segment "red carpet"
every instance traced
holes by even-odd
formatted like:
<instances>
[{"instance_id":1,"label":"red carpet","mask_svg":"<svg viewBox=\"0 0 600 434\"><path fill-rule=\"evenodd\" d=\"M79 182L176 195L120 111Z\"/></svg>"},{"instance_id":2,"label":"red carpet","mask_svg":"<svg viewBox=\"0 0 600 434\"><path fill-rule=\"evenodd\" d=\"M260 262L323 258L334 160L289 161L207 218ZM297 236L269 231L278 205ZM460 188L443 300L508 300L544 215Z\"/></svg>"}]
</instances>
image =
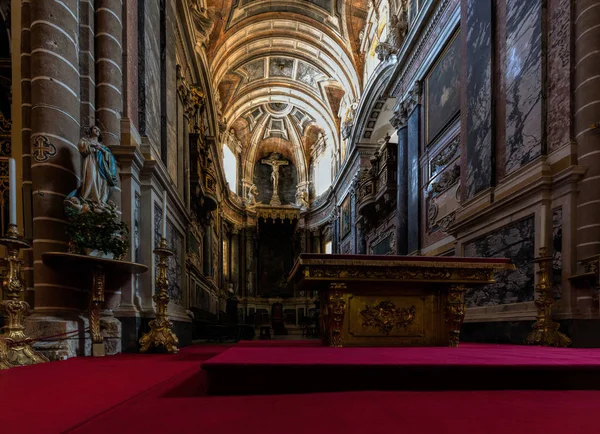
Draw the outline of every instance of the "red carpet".
<instances>
[{"instance_id":1,"label":"red carpet","mask_svg":"<svg viewBox=\"0 0 600 434\"><path fill-rule=\"evenodd\" d=\"M37 433L156 433L196 432L210 434L231 434L382 433L499 433L572 433L585 434L598 432L597 416L600 411L600 391L532 391L356 392L284 395L210 397L204 394L205 384L204 373L198 370L199 363L230 347L201 345L182 349L180 355L124 355L102 358L81 358L0 372L0 425L2 432ZM287 378L271 378L271 381L286 382Z\"/></svg>"},{"instance_id":2,"label":"red carpet","mask_svg":"<svg viewBox=\"0 0 600 434\"><path fill-rule=\"evenodd\" d=\"M569 349L503 345L463 344L458 348L437 347L387 348L331 348L306 344L301 347L293 342L275 341L269 344L236 346L203 363L202 367L207 373L210 394L234 394L332 392L366 390L455 390L548 389L552 390L589 389L600 390L600 349ZM287 378L287 382L272 382L272 377Z\"/></svg>"}]
</instances>

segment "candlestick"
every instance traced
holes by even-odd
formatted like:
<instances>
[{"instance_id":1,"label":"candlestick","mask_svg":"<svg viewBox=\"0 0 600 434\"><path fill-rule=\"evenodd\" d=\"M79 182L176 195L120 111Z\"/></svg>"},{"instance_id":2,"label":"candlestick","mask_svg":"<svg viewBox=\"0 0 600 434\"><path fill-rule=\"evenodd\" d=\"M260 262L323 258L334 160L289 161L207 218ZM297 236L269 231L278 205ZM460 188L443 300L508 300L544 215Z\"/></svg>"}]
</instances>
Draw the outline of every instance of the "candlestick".
<instances>
[{"instance_id":1,"label":"candlestick","mask_svg":"<svg viewBox=\"0 0 600 434\"><path fill-rule=\"evenodd\" d=\"M571 339L564 334L558 331L560 325L552 320L552 312L554 305L554 296L552 288L552 256L549 256L545 247L539 248L539 257L533 261L538 264L538 282L535 288L536 295L535 300L535 305L537 309L537 313L536 320L532 327L533 331L526 337L525 343L531 345L536 345L562 347L566 347L571 345Z\"/></svg>"},{"instance_id":2,"label":"candlestick","mask_svg":"<svg viewBox=\"0 0 600 434\"><path fill-rule=\"evenodd\" d=\"M17 208L16 189L17 185L16 178L16 162L14 158L9 158L9 206L9 225L17 225Z\"/></svg>"},{"instance_id":3,"label":"candlestick","mask_svg":"<svg viewBox=\"0 0 600 434\"><path fill-rule=\"evenodd\" d=\"M162 218L163 216L162 225L162 238L166 240L167 232L167 193L165 190L163 193L163 207Z\"/></svg>"},{"instance_id":4,"label":"candlestick","mask_svg":"<svg viewBox=\"0 0 600 434\"><path fill-rule=\"evenodd\" d=\"M5 325L5 331L0 344L0 369L13 366L22 366L40 363L48 362L47 358L33 349L31 339L26 335L25 330L24 320L28 313L30 305L22 299L25 289L25 285L21 277L21 267L22 259L18 257L20 250L31 246L20 238L15 226L11 226L14 230L14 236L4 238L0 238L0 245L5 245L7 252L8 269L4 277L4 284L5 298L0 304L0 311L4 311Z\"/></svg>"},{"instance_id":5,"label":"candlestick","mask_svg":"<svg viewBox=\"0 0 600 434\"><path fill-rule=\"evenodd\" d=\"M541 213L541 221L540 238L541 236L540 243L540 248L545 248L546 246L547 232L546 234L547 222L547 206L546 204L542 204Z\"/></svg>"},{"instance_id":6,"label":"candlestick","mask_svg":"<svg viewBox=\"0 0 600 434\"><path fill-rule=\"evenodd\" d=\"M159 256L158 271L156 278L156 291L153 297L155 303L156 313L156 318L149 322L150 331L145 334L139 341L140 347L140 352L146 352L152 347L162 347L169 353L178 353L178 339L172 330L173 324L169 319L168 312L169 296L168 291L169 285L167 275L167 259L173 255L173 252L167 249L167 244L164 237L160 242L159 247L154 250L154 253Z\"/></svg>"}]
</instances>

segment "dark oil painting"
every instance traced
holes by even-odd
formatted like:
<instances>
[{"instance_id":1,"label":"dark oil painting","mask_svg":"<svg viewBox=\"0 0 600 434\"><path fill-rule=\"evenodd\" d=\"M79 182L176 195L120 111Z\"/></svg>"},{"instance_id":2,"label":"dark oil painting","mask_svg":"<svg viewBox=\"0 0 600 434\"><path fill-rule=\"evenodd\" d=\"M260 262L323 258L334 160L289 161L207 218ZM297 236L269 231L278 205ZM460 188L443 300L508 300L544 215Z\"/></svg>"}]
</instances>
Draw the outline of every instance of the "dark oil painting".
<instances>
[{"instance_id":1,"label":"dark oil painting","mask_svg":"<svg viewBox=\"0 0 600 434\"><path fill-rule=\"evenodd\" d=\"M426 143L430 143L447 125L455 116L458 112L460 108L459 83L460 77L460 41L459 32L457 32L445 50L435 64L425 80L425 93Z\"/></svg>"}]
</instances>

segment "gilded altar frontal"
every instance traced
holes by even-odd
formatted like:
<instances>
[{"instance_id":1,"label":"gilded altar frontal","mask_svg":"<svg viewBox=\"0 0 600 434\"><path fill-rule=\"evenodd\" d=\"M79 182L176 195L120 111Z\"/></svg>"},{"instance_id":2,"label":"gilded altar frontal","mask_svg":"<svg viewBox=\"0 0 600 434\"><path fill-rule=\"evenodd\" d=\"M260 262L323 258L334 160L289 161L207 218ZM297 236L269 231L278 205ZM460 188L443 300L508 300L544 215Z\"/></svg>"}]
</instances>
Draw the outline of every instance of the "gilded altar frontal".
<instances>
[{"instance_id":1,"label":"gilded altar frontal","mask_svg":"<svg viewBox=\"0 0 600 434\"><path fill-rule=\"evenodd\" d=\"M599 257L600 253L600 8L593 0L47 0L0 0L0 250L3 278L0 305L0 365L3 369L80 357L156 352L174 355L193 344L269 340L305 340L324 347L458 347L475 343L586 347L600 347Z\"/></svg>"}]
</instances>

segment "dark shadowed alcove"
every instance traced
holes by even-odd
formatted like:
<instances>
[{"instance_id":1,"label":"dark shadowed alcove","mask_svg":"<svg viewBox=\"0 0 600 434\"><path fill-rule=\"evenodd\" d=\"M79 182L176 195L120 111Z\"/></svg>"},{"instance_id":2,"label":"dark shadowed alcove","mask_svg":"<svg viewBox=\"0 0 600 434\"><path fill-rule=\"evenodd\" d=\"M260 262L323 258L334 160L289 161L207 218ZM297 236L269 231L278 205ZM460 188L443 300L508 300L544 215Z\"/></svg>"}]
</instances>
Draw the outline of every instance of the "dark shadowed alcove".
<instances>
[{"instance_id":1,"label":"dark shadowed alcove","mask_svg":"<svg viewBox=\"0 0 600 434\"><path fill-rule=\"evenodd\" d=\"M258 225L258 293L264 297L285 297L294 296L291 287L286 287L285 282L299 252L299 241L295 229L297 221L284 220L260 219Z\"/></svg>"}]
</instances>

